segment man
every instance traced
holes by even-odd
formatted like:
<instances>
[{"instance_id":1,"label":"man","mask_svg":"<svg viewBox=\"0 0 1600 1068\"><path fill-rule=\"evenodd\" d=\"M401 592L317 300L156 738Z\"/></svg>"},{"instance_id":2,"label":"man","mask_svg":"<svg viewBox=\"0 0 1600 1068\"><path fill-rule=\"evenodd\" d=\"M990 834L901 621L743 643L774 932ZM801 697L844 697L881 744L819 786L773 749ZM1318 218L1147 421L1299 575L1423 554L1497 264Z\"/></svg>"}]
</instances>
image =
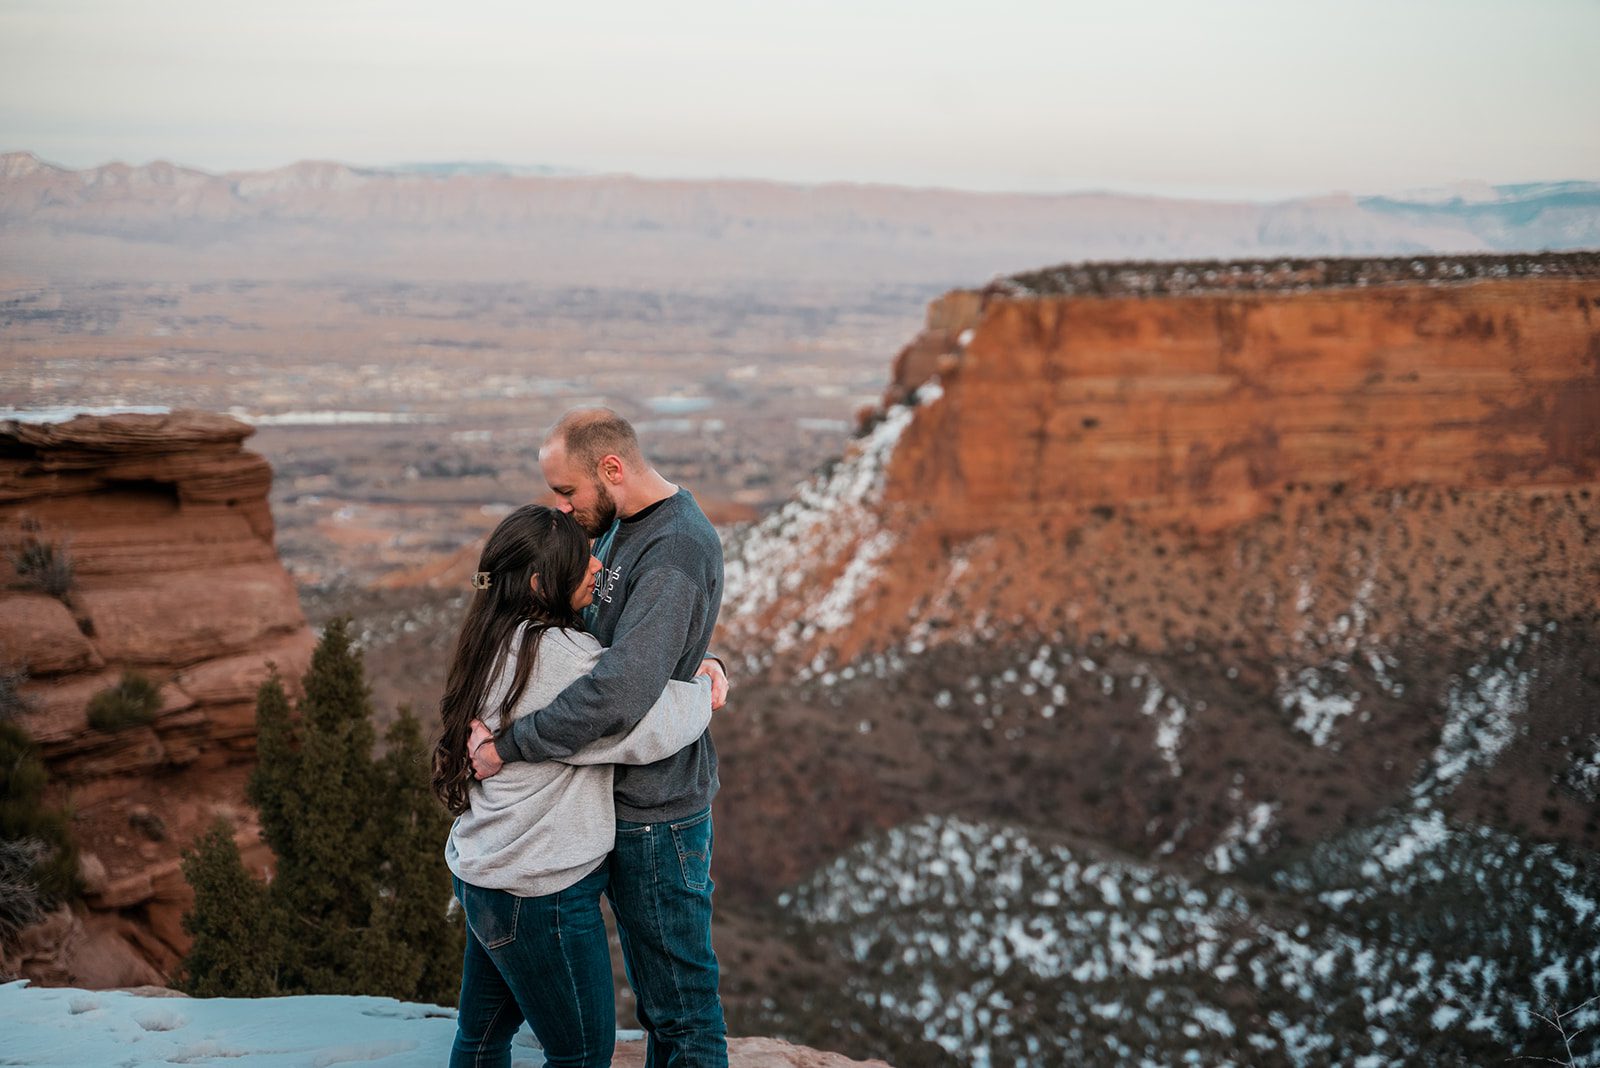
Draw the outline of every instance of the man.
<instances>
[{"instance_id":1,"label":"man","mask_svg":"<svg viewBox=\"0 0 1600 1068\"><path fill-rule=\"evenodd\" d=\"M547 436L538 455L544 477L567 510L593 539L614 531L602 554L590 631L608 648L589 675L568 687L550 706L517 720L496 743L479 727L469 741L478 778L494 775L506 761L561 759L603 736L627 730L641 719L670 679L689 680L701 670L712 675L714 708L725 698L727 683L719 661L705 659L720 605L724 570L719 537L690 494L663 478L645 461L632 426L609 409L579 409L565 415ZM616 844L609 860L608 898L616 915L628 978L637 996L639 1021L648 1033L647 1068L724 1068L727 1063L725 1027L718 991L718 968L711 944L711 801L719 785L715 750L708 730L699 741L660 763L615 769Z\"/></svg>"}]
</instances>

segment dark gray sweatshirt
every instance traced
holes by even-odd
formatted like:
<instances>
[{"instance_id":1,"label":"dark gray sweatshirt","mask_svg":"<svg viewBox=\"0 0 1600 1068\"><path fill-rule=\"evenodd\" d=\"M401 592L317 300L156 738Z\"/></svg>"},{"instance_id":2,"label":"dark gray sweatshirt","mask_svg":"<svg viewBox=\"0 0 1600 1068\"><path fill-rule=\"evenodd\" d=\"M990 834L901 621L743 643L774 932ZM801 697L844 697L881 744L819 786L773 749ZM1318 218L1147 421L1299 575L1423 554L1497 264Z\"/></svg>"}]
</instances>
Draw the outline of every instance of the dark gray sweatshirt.
<instances>
[{"instance_id":1,"label":"dark gray sweatshirt","mask_svg":"<svg viewBox=\"0 0 1600 1068\"><path fill-rule=\"evenodd\" d=\"M591 632L606 648L591 672L571 684L545 708L517 719L495 746L506 762L564 759L600 738L632 729L660 696L668 679L692 680L708 648L720 606L723 578L722 549L717 533L687 490L682 490L620 523L597 582L597 611ZM652 765L616 767L614 786L617 818L640 822L665 822L695 813L709 805L719 785L715 750L708 729L697 742Z\"/></svg>"}]
</instances>

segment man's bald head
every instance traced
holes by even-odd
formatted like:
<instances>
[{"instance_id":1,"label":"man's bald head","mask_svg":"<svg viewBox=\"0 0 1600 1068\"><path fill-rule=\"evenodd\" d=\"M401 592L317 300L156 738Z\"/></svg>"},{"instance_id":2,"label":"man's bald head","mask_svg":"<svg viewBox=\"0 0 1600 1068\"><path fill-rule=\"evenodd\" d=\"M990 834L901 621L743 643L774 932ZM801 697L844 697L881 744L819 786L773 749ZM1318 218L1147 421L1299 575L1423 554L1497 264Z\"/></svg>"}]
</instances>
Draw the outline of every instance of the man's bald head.
<instances>
[{"instance_id":1,"label":"man's bald head","mask_svg":"<svg viewBox=\"0 0 1600 1068\"><path fill-rule=\"evenodd\" d=\"M606 408L578 408L567 412L549 432L543 442L544 447L559 443L568 462L591 478L605 456L614 455L628 467L638 470L644 468L645 464L635 431L629 422L613 410Z\"/></svg>"}]
</instances>

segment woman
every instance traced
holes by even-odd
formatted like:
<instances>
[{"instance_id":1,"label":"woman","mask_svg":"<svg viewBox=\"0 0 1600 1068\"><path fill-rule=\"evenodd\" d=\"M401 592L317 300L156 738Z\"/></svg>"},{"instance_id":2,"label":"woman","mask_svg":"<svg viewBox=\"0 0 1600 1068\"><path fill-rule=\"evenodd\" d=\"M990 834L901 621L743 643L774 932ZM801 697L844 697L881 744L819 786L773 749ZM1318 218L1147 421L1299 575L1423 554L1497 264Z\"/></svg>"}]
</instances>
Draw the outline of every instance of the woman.
<instances>
[{"instance_id":1,"label":"woman","mask_svg":"<svg viewBox=\"0 0 1600 1068\"><path fill-rule=\"evenodd\" d=\"M475 593L457 643L441 708L443 733L434 753L433 788L456 818L445 851L467 922L467 943L452 1066L508 1066L511 1039L525 1017L553 1068L597 1068L611 1063L616 1031L609 946L599 907L615 832L612 795L612 764L653 764L698 739L711 719L709 679L671 683L647 715L629 733L603 738L561 762L515 763L484 783L474 780L467 746L471 720L480 717L497 736L514 719L540 709L570 683L590 672L602 648L580 628L579 613L592 599L599 566L577 521L549 507L524 506L505 518L486 542L474 581Z\"/></svg>"}]
</instances>

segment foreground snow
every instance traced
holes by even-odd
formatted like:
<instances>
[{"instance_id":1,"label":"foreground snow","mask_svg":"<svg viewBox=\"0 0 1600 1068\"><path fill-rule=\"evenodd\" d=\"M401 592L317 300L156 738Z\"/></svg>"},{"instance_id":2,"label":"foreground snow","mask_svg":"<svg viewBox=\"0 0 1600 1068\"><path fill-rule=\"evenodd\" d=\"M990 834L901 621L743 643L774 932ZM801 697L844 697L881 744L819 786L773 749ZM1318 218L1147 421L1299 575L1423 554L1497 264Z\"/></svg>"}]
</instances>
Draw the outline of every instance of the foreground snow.
<instances>
[{"instance_id":1,"label":"foreground snow","mask_svg":"<svg viewBox=\"0 0 1600 1068\"><path fill-rule=\"evenodd\" d=\"M0 1063L17 1066L152 1068L174 1064L222 1063L243 1068L325 1068L345 1064L375 1065L384 1068L434 1068L447 1062L456 1027L455 1010L367 996L309 996L255 999L149 997L123 992L31 987L21 980L0 986L0 1032L5 1035ZM546 1061L525 1026L513 1045L513 1068L540 1068ZM625 1031L618 1040L640 1037Z\"/></svg>"}]
</instances>

